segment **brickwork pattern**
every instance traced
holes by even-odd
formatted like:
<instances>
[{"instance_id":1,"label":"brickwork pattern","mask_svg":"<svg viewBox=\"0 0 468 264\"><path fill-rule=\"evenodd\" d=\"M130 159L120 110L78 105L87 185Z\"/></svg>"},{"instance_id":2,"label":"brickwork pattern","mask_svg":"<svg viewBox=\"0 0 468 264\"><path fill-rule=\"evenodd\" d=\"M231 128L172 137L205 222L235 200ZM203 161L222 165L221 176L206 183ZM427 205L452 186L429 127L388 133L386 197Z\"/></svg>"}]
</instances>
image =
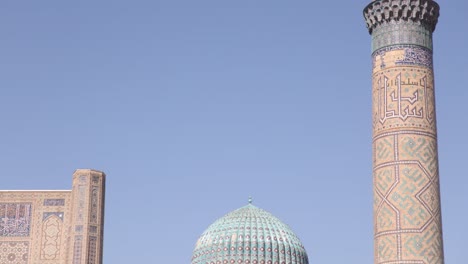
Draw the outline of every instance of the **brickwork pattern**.
<instances>
[{"instance_id":1,"label":"brickwork pattern","mask_svg":"<svg viewBox=\"0 0 468 264\"><path fill-rule=\"evenodd\" d=\"M443 262L442 238L437 147L431 50L418 47L395 46L394 48L374 53L373 92L374 195L375 249L376 263L406 263L439 264Z\"/></svg>"}]
</instances>

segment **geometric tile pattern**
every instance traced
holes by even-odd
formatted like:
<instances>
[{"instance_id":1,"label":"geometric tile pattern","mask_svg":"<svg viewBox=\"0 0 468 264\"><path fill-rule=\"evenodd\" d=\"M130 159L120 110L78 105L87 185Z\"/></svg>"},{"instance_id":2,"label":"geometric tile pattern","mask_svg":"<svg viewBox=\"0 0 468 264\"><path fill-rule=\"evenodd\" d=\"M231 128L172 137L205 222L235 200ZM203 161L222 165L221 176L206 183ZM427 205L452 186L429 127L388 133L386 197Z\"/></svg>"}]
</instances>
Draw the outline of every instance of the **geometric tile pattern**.
<instances>
[{"instance_id":1,"label":"geometric tile pattern","mask_svg":"<svg viewBox=\"0 0 468 264\"><path fill-rule=\"evenodd\" d=\"M268 212L250 204L228 214L214 222L201 236L197 242L192 257L191 264L228 264L287 264L308 264L308 258L305 250L298 237L292 232L290 228Z\"/></svg>"},{"instance_id":2,"label":"geometric tile pattern","mask_svg":"<svg viewBox=\"0 0 468 264\"><path fill-rule=\"evenodd\" d=\"M397 21L390 23L382 24L372 32L372 51L380 50L381 49L390 47L396 42L405 44L410 43L414 44L416 48L417 47L424 47L433 50L432 41L432 36L430 28L424 27L419 26L421 25L407 23L407 21ZM389 37L388 32L405 32L405 34L394 34Z\"/></svg>"},{"instance_id":3,"label":"geometric tile pattern","mask_svg":"<svg viewBox=\"0 0 468 264\"><path fill-rule=\"evenodd\" d=\"M43 213L49 216L44 220L42 228L42 234L41 251L40 258L44 260L55 260L60 257L61 239L62 232L63 226L63 213Z\"/></svg>"},{"instance_id":4,"label":"geometric tile pattern","mask_svg":"<svg viewBox=\"0 0 468 264\"><path fill-rule=\"evenodd\" d=\"M91 199L90 218L90 222L94 224L97 224L98 220L98 211L99 193L99 187L97 186L93 186L92 188L91 195Z\"/></svg>"},{"instance_id":5,"label":"geometric tile pattern","mask_svg":"<svg viewBox=\"0 0 468 264\"><path fill-rule=\"evenodd\" d=\"M82 250L83 252L82 243L82 236L78 235L76 237L75 235L73 250L73 264L81 264L82 258Z\"/></svg>"},{"instance_id":6,"label":"geometric tile pattern","mask_svg":"<svg viewBox=\"0 0 468 264\"><path fill-rule=\"evenodd\" d=\"M372 97L373 151L374 215L374 231L375 263L398 264L408 263L429 264L444 264L442 233L436 127L432 55L432 32L435 28L439 13L438 5L431 0L377 0L368 5L364 11L369 30L373 37ZM412 14L412 19L405 19Z\"/></svg>"},{"instance_id":7,"label":"geometric tile pattern","mask_svg":"<svg viewBox=\"0 0 468 264\"><path fill-rule=\"evenodd\" d=\"M29 242L16 242L11 241L7 242L0 242L0 263L3 264L27 264L28 262Z\"/></svg>"},{"instance_id":8,"label":"geometric tile pattern","mask_svg":"<svg viewBox=\"0 0 468 264\"><path fill-rule=\"evenodd\" d=\"M88 255L88 259L87 264L94 264L96 263L97 255L97 249L96 251L97 245L97 237L95 236L90 236L89 238Z\"/></svg>"}]
</instances>

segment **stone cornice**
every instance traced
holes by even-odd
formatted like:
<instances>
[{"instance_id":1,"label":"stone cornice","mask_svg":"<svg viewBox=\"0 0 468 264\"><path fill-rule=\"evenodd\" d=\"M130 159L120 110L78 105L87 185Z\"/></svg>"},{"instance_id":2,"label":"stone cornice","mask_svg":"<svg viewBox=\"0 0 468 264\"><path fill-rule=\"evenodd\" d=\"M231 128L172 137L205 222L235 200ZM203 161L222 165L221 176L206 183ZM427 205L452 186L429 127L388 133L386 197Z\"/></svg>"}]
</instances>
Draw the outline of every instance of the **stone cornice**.
<instances>
[{"instance_id":1,"label":"stone cornice","mask_svg":"<svg viewBox=\"0 0 468 264\"><path fill-rule=\"evenodd\" d=\"M428 27L429 30L434 31L439 17L439 6L434 0L375 0L367 6L363 11L369 33L372 33L375 28L382 24L394 21L411 21Z\"/></svg>"}]
</instances>

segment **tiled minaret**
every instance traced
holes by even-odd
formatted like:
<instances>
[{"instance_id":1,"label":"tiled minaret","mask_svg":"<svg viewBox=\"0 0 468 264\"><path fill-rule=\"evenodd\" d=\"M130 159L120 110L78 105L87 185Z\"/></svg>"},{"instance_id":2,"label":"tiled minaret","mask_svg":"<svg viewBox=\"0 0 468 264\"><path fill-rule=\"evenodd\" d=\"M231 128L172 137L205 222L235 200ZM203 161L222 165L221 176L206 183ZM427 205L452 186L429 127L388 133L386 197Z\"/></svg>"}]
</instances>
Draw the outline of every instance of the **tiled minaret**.
<instances>
[{"instance_id":1,"label":"tiled minaret","mask_svg":"<svg viewBox=\"0 0 468 264\"><path fill-rule=\"evenodd\" d=\"M435 111L432 34L438 21L439 7L437 3L431 0L375 0L363 10L368 29L372 37L372 56L373 142L374 221L374 231L375 263L384 264L444 264L440 200L436 121Z\"/></svg>"}]
</instances>

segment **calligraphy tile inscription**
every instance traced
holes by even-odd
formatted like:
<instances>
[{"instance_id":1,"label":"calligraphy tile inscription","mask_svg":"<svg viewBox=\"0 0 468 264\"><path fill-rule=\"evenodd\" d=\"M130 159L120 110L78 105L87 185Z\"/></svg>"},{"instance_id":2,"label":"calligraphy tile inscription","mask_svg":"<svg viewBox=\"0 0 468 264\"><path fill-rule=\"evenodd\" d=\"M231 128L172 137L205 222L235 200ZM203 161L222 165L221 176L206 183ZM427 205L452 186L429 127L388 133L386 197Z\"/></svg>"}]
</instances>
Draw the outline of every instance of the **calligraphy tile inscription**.
<instances>
[{"instance_id":1,"label":"calligraphy tile inscription","mask_svg":"<svg viewBox=\"0 0 468 264\"><path fill-rule=\"evenodd\" d=\"M31 203L0 203L0 237L28 237L30 233L31 215Z\"/></svg>"},{"instance_id":2,"label":"calligraphy tile inscription","mask_svg":"<svg viewBox=\"0 0 468 264\"><path fill-rule=\"evenodd\" d=\"M394 49L386 51L381 51L374 56L373 91L373 121L374 131L378 134L384 131L405 128L419 129L429 131L435 131L434 85L432 68L428 67L433 64L426 58L431 56L430 52L423 49L417 49L405 47L400 49Z\"/></svg>"}]
</instances>

